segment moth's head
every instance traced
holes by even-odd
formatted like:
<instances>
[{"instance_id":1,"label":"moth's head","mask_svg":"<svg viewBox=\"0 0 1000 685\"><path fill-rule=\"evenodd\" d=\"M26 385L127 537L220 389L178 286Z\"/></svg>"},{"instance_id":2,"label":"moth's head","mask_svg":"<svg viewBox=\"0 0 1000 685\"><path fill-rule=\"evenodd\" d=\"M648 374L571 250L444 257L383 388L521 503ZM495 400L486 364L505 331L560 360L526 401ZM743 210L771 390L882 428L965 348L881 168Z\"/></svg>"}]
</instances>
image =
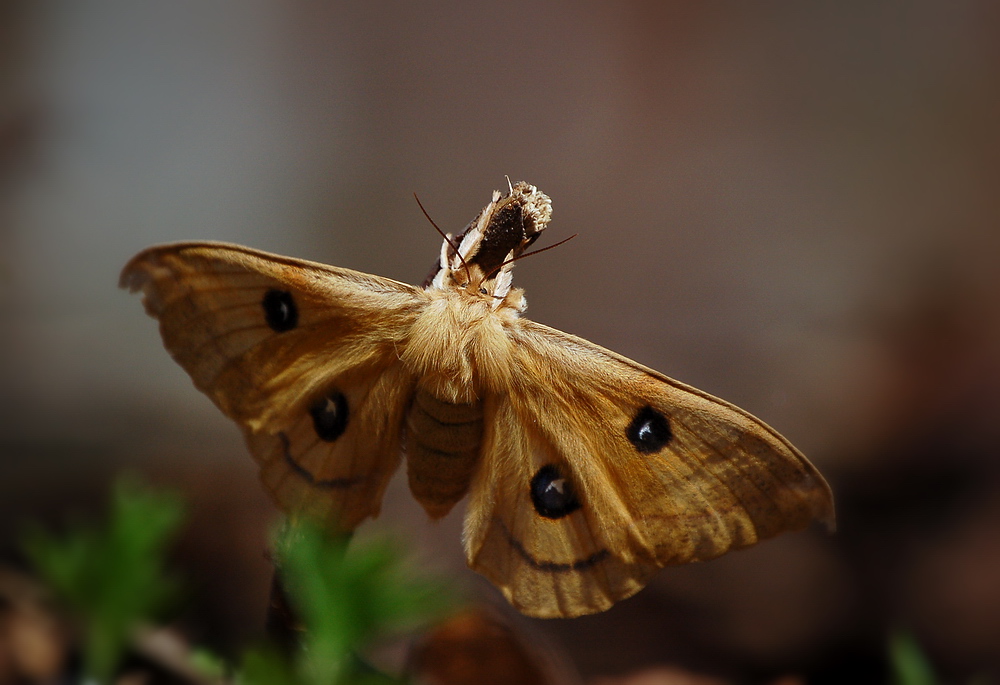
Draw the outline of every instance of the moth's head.
<instances>
[{"instance_id":1,"label":"moth's head","mask_svg":"<svg viewBox=\"0 0 1000 685\"><path fill-rule=\"evenodd\" d=\"M437 270L427 281L426 288L447 289L456 288L493 299L497 303L502 302L510 291L514 262L538 237L550 221L552 212L550 198L531 185L522 181L510 186L507 195L494 190L492 200L458 237L444 241Z\"/></svg>"}]
</instances>

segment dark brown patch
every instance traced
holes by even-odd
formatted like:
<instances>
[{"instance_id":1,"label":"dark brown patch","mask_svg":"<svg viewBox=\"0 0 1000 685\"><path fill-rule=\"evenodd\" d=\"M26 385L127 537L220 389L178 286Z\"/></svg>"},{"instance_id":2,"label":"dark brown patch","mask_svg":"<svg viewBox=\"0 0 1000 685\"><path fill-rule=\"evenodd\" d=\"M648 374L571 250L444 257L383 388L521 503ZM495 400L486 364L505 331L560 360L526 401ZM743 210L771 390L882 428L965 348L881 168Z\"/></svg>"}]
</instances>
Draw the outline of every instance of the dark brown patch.
<instances>
[{"instance_id":1,"label":"dark brown patch","mask_svg":"<svg viewBox=\"0 0 1000 685\"><path fill-rule=\"evenodd\" d=\"M343 393L335 389L312 404L308 410L313 420L314 428L319 438L326 442L334 442L345 432L349 419L349 408L347 400Z\"/></svg>"},{"instance_id":2,"label":"dark brown patch","mask_svg":"<svg viewBox=\"0 0 1000 685\"><path fill-rule=\"evenodd\" d=\"M483 238L476 253L469 262L480 266L484 274L490 274L497 270L513 252L515 257L520 254L537 239L540 234L537 230L533 218L526 212L523 201L517 200L502 207L494 213L484 231Z\"/></svg>"},{"instance_id":3,"label":"dark brown patch","mask_svg":"<svg viewBox=\"0 0 1000 685\"><path fill-rule=\"evenodd\" d=\"M533 504L537 513L541 516L552 519L562 518L579 509L581 505L576 495L572 481L564 474L559 466L554 464L547 464L539 469L530 482L530 492Z\"/></svg>"},{"instance_id":4,"label":"dark brown patch","mask_svg":"<svg viewBox=\"0 0 1000 685\"><path fill-rule=\"evenodd\" d=\"M658 452L672 440L672 431L665 415L648 405L638 411L626 430L626 436L637 451L643 454L649 454Z\"/></svg>"},{"instance_id":5,"label":"dark brown patch","mask_svg":"<svg viewBox=\"0 0 1000 685\"><path fill-rule=\"evenodd\" d=\"M298 310L292 294L286 291L271 289L266 292L261 303L268 326L276 332L284 332L292 330L298 326Z\"/></svg>"}]
</instances>

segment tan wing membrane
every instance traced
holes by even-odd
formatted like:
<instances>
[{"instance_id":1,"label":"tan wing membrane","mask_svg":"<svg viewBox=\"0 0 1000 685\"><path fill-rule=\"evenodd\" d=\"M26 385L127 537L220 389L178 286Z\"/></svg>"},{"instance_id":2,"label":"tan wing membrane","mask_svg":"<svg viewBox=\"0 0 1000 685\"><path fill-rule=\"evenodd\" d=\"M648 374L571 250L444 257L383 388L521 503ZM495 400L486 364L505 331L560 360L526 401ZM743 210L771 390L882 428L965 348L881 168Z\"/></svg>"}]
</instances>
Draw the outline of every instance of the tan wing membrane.
<instances>
[{"instance_id":1,"label":"tan wing membrane","mask_svg":"<svg viewBox=\"0 0 1000 685\"><path fill-rule=\"evenodd\" d=\"M417 309L423 301L423 292L415 287L353 271L281 257L226 244L188 243L151 248L135 256L122 271L121 286L143 291L147 312L159 320L165 346L196 383L227 415L255 430L265 426L273 428L279 414L296 414L331 377L395 356L394 346L403 340ZM264 304L270 292L272 313L288 312L285 323L268 321ZM282 302L280 293L288 295L288 302Z\"/></svg>"},{"instance_id":2,"label":"tan wing membrane","mask_svg":"<svg viewBox=\"0 0 1000 685\"><path fill-rule=\"evenodd\" d=\"M601 611L641 589L658 566L648 560L624 559L613 551L602 532L602 524L579 489L579 477L558 484L570 499L566 515L555 516L559 511L547 511L548 516L540 514L533 500L533 482L545 466L555 464L568 476L567 459L543 433L528 429L532 422L524 422L506 397L497 402L484 444L483 460L472 487L465 523L465 541L469 565L492 581L518 610L535 617L570 617ZM579 506L572 506L574 492Z\"/></svg>"},{"instance_id":3,"label":"tan wing membrane","mask_svg":"<svg viewBox=\"0 0 1000 685\"><path fill-rule=\"evenodd\" d=\"M261 480L283 508L333 523L342 530L351 530L367 517L377 516L385 488L400 462L400 428L404 410L413 391L413 383L396 364L385 370L362 377L335 379L330 395L321 397L317 404L335 403L339 398L336 394L342 386L343 406L351 407L349 421L342 435L330 442L318 434L312 412L305 413L284 431L274 434L246 432L247 442L261 467Z\"/></svg>"},{"instance_id":4,"label":"tan wing membrane","mask_svg":"<svg viewBox=\"0 0 1000 685\"><path fill-rule=\"evenodd\" d=\"M676 382L588 342L524 320L515 332L517 357L513 373L531 386L502 400L490 430L482 469L485 488L472 488L481 497L470 504L465 541L470 565L494 581L523 612L538 616L573 616L601 610L639 590L659 566L706 560L788 530L802 529L815 518L833 525L831 491L815 468L780 435L742 410ZM552 495L550 504L531 501L543 488ZM538 584L555 588L543 597L537 595ZM498 570L499 557L508 561Z\"/></svg>"},{"instance_id":5,"label":"tan wing membrane","mask_svg":"<svg viewBox=\"0 0 1000 685\"><path fill-rule=\"evenodd\" d=\"M159 320L165 347L205 393L228 415L243 426L250 448L261 465L263 481L283 508L310 512L349 527L378 511L382 492L398 461L402 415L414 382L402 372L396 355L425 297L419 289L387 279L217 243L192 243L154 247L135 256L122 272L121 285L144 292L147 312Z\"/></svg>"}]
</instances>

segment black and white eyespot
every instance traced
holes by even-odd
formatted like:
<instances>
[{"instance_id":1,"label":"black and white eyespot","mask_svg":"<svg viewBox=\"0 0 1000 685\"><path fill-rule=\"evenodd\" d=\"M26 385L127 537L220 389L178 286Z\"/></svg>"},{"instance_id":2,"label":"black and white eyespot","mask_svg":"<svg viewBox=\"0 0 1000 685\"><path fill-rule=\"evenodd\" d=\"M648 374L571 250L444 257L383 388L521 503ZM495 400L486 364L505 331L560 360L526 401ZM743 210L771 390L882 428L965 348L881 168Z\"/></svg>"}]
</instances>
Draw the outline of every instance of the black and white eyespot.
<instances>
[{"instance_id":1,"label":"black and white eyespot","mask_svg":"<svg viewBox=\"0 0 1000 685\"><path fill-rule=\"evenodd\" d=\"M563 475L559 467L554 464L549 464L540 468L531 481L530 488L532 501L537 512L541 516L552 519L558 519L566 516L580 508L580 504L570 480Z\"/></svg>"},{"instance_id":2,"label":"black and white eyespot","mask_svg":"<svg viewBox=\"0 0 1000 685\"><path fill-rule=\"evenodd\" d=\"M314 428L319 438L327 442L332 442L338 439L345 431L349 420L349 408L347 400L343 393L337 390L333 390L310 406L309 412L313 420Z\"/></svg>"},{"instance_id":3,"label":"black and white eyespot","mask_svg":"<svg viewBox=\"0 0 1000 685\"><path fill-rule=\"evenodd\" d=\"M266 322L270 328L276 332L285 332L294 329L298 324L298 313L296 304L291 293L271 288L264 296L262 302Z\"/></svg>"},{"instance_id":4,"label":"black and white eyespot","mask_svg":"<svg viewBox=\"0 0 1000 685\"><path fill-rule=\"evenodd\" d=\"M645 454L651 454L659 451L669 443L672 438L672 432L668 420L662 413L648 405L638 411L626 430L626 436L638 452Z\"/></svg>"}]
</instances>

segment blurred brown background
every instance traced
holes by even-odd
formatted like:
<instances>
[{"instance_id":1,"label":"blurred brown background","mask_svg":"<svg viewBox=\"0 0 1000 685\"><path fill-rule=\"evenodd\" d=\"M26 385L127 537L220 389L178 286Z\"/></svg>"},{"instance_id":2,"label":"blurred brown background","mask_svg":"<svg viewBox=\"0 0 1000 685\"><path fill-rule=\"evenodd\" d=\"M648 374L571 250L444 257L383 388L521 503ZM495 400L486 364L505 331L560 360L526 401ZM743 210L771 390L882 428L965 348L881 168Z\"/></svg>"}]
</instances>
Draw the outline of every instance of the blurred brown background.
<instances>
[{"instance_id":1,"label":"blurred brown background","mask_svg":"<svg viewBox=\"0 0 1000 685\"><path fill-rule=\"evenodd\" d=\"M137 299L115 288L118 271L131 255L148 244L190 238L225 240L419 283L437 254L439 240L411 199L416 191L439 226L458 231L510 177L534 183L554 199L549 243L578 231L577 240L517 267L516 284L526 288L532 318L602 344L742 406L781 430L821 468L835 488L841 531L832 538L815 531L785 537L707 564L664 570L647 590L602 615L571 621L512 620L588 678L666 664L749 681L797 673L813 682L882 682L886 633L896 625L911 628L941 672L955 680L1000 672L1000 11L986 0L891 3L314 3L273 0L138 3L4 0L0 4L0 545L5 553L22 522L99 508L112 475L124 467L183 489L193 498L193 521L180 549L200 597L201 641L232 650L261 631L269 572L261 551L272 512L237 432L169 359ZM413 539L417 554L499 608L498 593L464 567L460 541L461 507L439 525L430 525L397 478L378 523Z\"/></svg>"}]
</instances>

